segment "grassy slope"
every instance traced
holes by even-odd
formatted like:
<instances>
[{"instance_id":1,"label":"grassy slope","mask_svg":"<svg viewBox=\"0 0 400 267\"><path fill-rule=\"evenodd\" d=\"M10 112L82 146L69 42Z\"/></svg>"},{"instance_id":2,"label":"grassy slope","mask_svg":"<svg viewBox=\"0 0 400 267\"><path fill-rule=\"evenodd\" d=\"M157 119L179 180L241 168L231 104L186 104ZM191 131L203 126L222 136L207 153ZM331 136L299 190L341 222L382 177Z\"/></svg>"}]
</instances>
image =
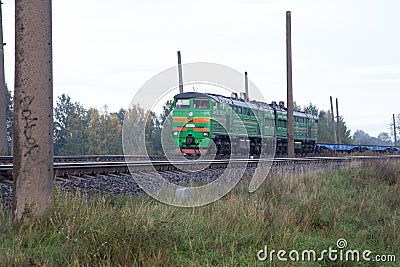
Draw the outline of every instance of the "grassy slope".
<instances>
[{"instance_id":1,"label":"grassy slope","mask_svg":"<svg viewBox=\"0 0 400 267\"><path fill-rule=\"evenodd\" d=\"M300 250L311 249L318 251L336 246L336 240L343 237L347 240L349 249L370 250L375 254L396 254L398 266L400 259L400 165L379 163L366 165L359 169L342 170L313 175L268 177L261 188L251 195L247 191L247 185L245 181L221 200L201 208L176 208L159 203L146 196L136 197L112 197L100 196L89 199L76 195L56 194L55 206L40 218L16 230L11 229L9 211L0 213L0 266L37 264L42 265L93 265L192 266L214 265L219 266L251 266L259 264L255 254L267 244L270 249ZM326 261L308 265L338 266L337 263ZM356 263L348 263L344 266L352 266Z\"/></svg>"}]
</instances>

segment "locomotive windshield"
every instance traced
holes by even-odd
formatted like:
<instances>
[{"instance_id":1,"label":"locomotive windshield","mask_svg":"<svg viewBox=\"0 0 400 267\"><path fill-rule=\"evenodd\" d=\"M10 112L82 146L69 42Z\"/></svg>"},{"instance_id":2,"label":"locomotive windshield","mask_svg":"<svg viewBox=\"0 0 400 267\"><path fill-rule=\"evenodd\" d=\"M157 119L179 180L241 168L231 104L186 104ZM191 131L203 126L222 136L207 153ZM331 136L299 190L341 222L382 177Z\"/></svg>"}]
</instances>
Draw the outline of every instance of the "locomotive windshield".
<instances>
[{"instance_id":1,"label":"locomotive windshield","mask_svg":"<svg viewBox=\"0 0 400 267\"><path fill-rule=\"evenodd\" d=\"M210 108L209 99L207 98L208 99L203 99L199 98L201 99L194 99L193 102L193 107L196 108L202 108L206 109Z\"/></svg>"},{"instance_id":2,"label":"locomotive windshield","mask_svg":"<svg viewBox=\"0 0 400 267\"><path fill-rule=\"evenodd\" d=\"M176 102L176 108L190 108L190 100L188 99L178 99Z\"/></svg>"}]
</instances>

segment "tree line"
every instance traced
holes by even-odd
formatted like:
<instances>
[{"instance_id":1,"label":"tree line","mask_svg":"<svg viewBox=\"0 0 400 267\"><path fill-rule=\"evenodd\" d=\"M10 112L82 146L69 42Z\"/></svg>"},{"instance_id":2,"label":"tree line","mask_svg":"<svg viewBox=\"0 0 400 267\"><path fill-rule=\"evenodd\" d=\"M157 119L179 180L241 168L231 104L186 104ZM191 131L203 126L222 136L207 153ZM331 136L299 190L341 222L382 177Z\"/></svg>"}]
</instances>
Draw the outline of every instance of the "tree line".
<instances>
[{"instance_id":1,"label":"tree line","mask_svg":"<svg viewBox=\"0 0 400 267\"><path fill-rule=\"evenodd\" d=\"M138 105L133 105L127 110L121 108L118 112L109 112L106 105L100 110L93 108L86 109L78 102L73 102L68 95L62 94L57 100L54 110L54 151L55 155L119 155L123 154L122 137L122 133L124 122L130 127L125 129L130 138L126 145L137 146L138 142L144 141L148 154L154 155L161 154L162 150L161 141L161 129L166 117L165 113L170 111L172 107L172 101L166 102L163 114L159 115L145 110ZM145 140L141 140L143 130L145 130ZM139 151L145 155L146 151Z\"/></svg>"},{"instance_id":2,"label":"tree line","mask_svg":"<svg viewBox=\"0 0 400 267\"><path fill-rule=\"evenodd\" d=\"M143 142L141 133L142 129L137 128L141 125L145 125L145 141L147 153L154 155L163 154L163 149L161 139L171 141L172 137L168 136L168 132L173 132L170 128L170 121L171 117L168 115L172 109L172 99L164 104L162 114L157 114L145 110L137 105L133 105L129 110L121 109L117 112L109 112L107 105L99 110L95 108L86 108L78 102L74 101L66 94L62 94L57 99L54 109L54 121L53 125L54 129L54 155L119 155L123 154L122 140L122 132L124 120L130 121L128 125L133 129L128 129L132 138L128 145L135 146L139 142ZM340 116L340 135L343 144L393 145L389 133L382 132L378 137L372 137L360 129L352 136L342 116ZM319 121L318 126L318 142L323 143L334 143L332 127L331 111L318 110L316 106L311 103L302 108L294 102L294 110L302 110L307 113L317 116ZM9 149L9 154L11 154L13 131L13 100L11 92L7 89L6 92L7 118L6 122L7 132L7 141ZM162 131L163 127L168 127L166 130L162 137ZM400 122L400 113L396 118ZM400 123L397 123L398 127L400 131Z\"/></svg>"}]
</instances>

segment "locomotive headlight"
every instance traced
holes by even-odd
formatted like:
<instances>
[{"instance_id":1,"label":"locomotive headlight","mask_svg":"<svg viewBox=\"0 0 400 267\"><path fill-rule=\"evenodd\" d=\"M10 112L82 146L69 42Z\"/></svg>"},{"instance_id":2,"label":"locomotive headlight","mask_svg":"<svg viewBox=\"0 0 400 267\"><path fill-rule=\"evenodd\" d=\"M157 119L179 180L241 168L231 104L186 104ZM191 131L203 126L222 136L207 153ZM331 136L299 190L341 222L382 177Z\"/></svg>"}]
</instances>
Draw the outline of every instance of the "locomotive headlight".
<instances>
[{"instance_id":1,"label":"locomotive headlight","mask_svg":"<svg viewBox=\"0 0 400 267\"><path fill-rule=\"evenodd\" d=\"M174 132L173 134L174 136L178 136L178 132Z\"/></svg>"},{"instance_id":2,"label":"locomotive headlight","mask_svg":"<svg viewBox=\"0 0 400 267\"><path fill-rule=\"evenodd\" d=\"M204 132L203 135L205 136L209 136L210 133L208 132Z\"/></svg>"}]
</instances>

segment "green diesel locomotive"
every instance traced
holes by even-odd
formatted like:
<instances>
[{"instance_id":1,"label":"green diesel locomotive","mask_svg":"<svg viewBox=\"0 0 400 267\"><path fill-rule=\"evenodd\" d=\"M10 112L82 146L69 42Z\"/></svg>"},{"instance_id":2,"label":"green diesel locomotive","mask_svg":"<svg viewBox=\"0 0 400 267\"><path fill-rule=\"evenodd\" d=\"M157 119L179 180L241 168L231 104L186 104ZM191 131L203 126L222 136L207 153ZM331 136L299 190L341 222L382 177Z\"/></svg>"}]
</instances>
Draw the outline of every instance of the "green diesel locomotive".
<instances>
[{"instance_id":1,"label":"green diesel locomotive","mask_svg":"<svg viewBox=\"0 0 400 267\"><path fill-rule=\"evenodd\" d=\"M192 92L185 92L174 96L174 107L172 116L173 140L177 152L190 155L213 153L220 155L227 155L248 153L252 156L257 156L266 152L275 151L279 155L287 154L287 111L282 101L278 104L274 102L270 104L253 100L247 101L233 93L231 97L227 97L215 94ZM317 117L303 112L294 112L295 153L310 153L314 151L317 138Z\"/></svg>"}]
</instances>

